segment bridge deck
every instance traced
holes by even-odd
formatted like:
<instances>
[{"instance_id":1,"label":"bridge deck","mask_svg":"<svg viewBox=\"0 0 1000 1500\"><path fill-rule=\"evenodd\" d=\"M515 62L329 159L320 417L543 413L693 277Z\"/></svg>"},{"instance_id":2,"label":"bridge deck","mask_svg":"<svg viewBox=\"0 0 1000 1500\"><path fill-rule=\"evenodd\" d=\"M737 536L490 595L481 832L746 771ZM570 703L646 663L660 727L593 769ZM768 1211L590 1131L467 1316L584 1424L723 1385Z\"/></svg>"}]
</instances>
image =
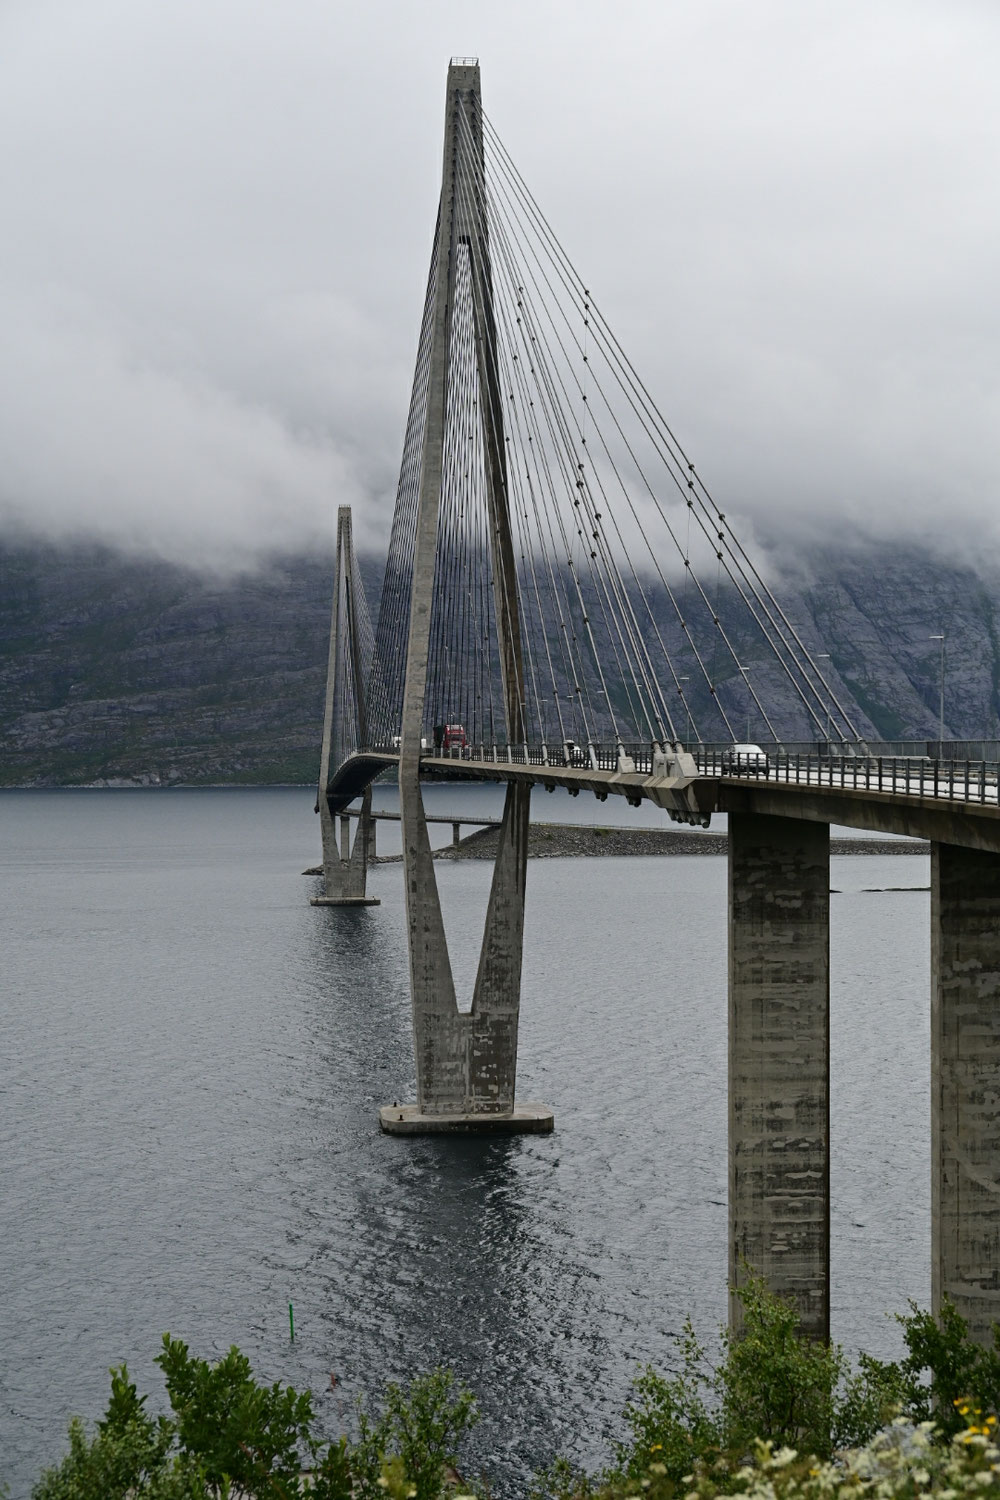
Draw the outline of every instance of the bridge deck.
<instances>
[{"instance_id":1,"label":"bridge deck","mask_svg":"<svg viewBox=\"0 0 1000 1500\"><path fill-rule=\"evenodd\" d=\"M544 764L532 759L462 759L426 754L421 757L422 774L432 780L469 780L562 787L572 795L587 791L603 802L613 793L636 805L647 799L678 821L706 824L713 813L753 812L822 822L1000 852L1000 814L996 768L983 763L862 760L827 760L817 757L783 757L763 768L724 769L706 766L696 777L654 776L646 769L623 771L601 767ZM399 764L397 753L365 752L346 761L328 787L332 810L344 809L378 774Z\"/></svg>"}]
</instances>

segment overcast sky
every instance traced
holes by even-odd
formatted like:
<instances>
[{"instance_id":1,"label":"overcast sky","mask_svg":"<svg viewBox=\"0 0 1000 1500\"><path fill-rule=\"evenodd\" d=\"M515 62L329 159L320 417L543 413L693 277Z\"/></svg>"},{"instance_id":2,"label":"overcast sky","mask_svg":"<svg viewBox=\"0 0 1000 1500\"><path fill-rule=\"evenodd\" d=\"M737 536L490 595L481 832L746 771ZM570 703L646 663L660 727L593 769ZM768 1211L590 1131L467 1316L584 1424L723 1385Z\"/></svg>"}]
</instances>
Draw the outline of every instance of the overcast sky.
<instances>
[{"instance_id":1,"label":"overcast sky","mask_svg":"<svg viewBox=\"0 0 1000 1500\"><path fill-rule=\"evenodd\" d=\"M242 564L257 551L331 543L336 504L353 502L362 537L377 542L391 511L439 182L444 81L451 54L480 56L485 109L718 500L767 535L929 539L1000 565L1000 4L971 0L492 0L0 0L0 524L62 536L84 533L186 559Z\"/></svg>"}]
</instances>

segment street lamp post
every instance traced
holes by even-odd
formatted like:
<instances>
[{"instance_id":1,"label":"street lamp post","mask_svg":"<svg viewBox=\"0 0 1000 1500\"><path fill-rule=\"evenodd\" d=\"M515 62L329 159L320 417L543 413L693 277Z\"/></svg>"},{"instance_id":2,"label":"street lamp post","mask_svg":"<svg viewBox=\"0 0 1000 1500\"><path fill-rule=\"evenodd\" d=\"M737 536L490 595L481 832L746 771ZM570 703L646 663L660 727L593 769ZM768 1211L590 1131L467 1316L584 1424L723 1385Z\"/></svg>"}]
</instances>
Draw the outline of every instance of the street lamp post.
<instances>
[{"instance_id":1,"label":"street lamp post","mask_svg":"<svg viewBox=\"0 0 1000 1500\"><path fill-rule=\"evenodd\" d=\"M938 753L939 759L943 752L944 713L945 691L945 645L946 637L943 632L929 636L929 640L935 640L940 642L940 668L939 691L939 738Z\"/></svg>"}]
</instances>

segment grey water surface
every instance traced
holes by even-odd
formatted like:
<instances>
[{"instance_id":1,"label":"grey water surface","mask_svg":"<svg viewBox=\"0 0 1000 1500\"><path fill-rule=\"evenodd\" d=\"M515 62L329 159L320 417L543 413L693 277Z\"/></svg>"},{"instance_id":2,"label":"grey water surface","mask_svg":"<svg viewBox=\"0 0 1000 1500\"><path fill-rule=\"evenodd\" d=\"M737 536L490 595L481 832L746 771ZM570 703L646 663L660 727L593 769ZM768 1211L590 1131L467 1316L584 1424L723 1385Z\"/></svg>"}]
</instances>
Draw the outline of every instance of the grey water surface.
<instances>
[{"instance_id":1,"label":"grey water surface","mask_svg":"<svg viewBox=\"0 0 1000 1500\"><path fill-rule=\"evenodd\" d=\"M466 1461L506 1495L557 1451L595 1465L607 1456L637 1363L671 1364L672 1338L689 1312L707 1337L726 1313L726 859L710 857L533 861L530 868L518 1092L555 1108L555 1134L506 1140L387 1139L376 1128L378 1106L413 1095L401 866L383 865L370 876L381 906L347 912L309 907L319 840L311 790L5 792L0 795L0 1036L0 1476L22 1500L42 1465L60 1456L69 1414L99 1415L107 1395L107 1366L122 1361L163 1402L153 1356L166 1329L212 1358L237 1342L263 1378L312 1387L325 1432L350 1430L355 1396L442 1363L478 1392L483 1413ZM900 1347L888 1313L929 1297L928 895L870 888L928 885L927 857L833 859L833 1292L835 1337L885 1356ZM438 866L459 992L470 995L490 874L486 862ZM624 822L625 806L540 794L536 817ZM427 806L447 812L497 812L496 788L431 786ZM288 1301L295 1303L296 1342L288 1342Z\"/></svg>"}]
</instances>

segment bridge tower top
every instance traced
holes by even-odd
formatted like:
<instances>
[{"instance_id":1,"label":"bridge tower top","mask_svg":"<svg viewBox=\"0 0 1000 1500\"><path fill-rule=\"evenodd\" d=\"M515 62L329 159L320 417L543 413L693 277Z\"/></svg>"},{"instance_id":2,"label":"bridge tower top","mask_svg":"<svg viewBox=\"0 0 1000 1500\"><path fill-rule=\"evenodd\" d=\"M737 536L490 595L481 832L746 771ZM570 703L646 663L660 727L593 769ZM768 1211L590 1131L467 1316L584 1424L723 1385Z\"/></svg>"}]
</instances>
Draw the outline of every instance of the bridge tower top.
<instances>
[{"instance_id":1,"label":"bridge tower top","mask_svg":"<svg viewBox=\"0 0 1000 1500\"><path fill-rule=\"evenodd\" d=\"M470 58L453 58L449 64L446 89L447 109L446 119L450 116L453 99L456 94L472 93L481 102L481 73L478 59Z\"/></svg>"}]
</instances>

